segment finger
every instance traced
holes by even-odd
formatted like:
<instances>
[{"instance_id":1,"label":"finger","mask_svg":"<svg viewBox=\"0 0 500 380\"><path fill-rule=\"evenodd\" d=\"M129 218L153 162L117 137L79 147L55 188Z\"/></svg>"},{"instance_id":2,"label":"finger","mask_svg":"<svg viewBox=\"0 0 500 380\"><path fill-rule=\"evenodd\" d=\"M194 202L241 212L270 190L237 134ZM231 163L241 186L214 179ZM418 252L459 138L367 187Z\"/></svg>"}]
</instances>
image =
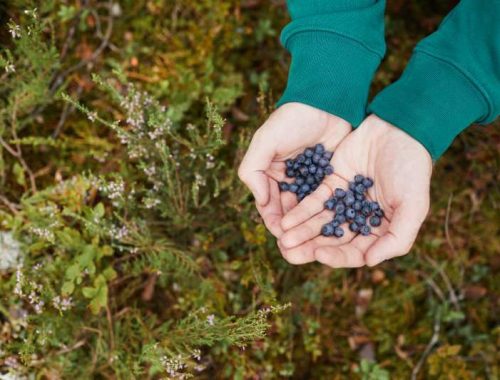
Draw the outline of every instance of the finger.
<instances>
[{"instance_id":1,"label":"finger","mask_svg":"<svg viewBox=\"0 0 500 380\"><path fill-rule=\"evenodd\" d=\"M283 214L284 215L290 210L295 207L298 203L296 194L295 194L291 192L281 192L281 203Z\"/></svg>"},{"instance_id":2,"label":"finger","mask_svg":"<svg viewBox=\"0 0 500 380\"><path fill-rule=\"evenodd\" d=\"M270 180L270 197L269 201L265 206L261 206L256 201L256 206L258 211L262 218L268 230L277 238L278 238L282 235L283 231L281 228L281 222L283 215L281 204L280 195L278 184L274 181Z\"/></svg>"},{"instance_id":3,"label":"finger","mask_svg":"<svg viewBox=\"0 0 500 380\"><path fill-rule=\"evenodd\" d=\"M254 136L239 168L238 173L241 180L247 185L254 196L257 203L262 206L266 205L270 198L270 182L265 172L270 165L275 154L275 147L271 142L271 140L261 137L261 133L257 132Z\"/></svg>"},{"instance_id":4,"label":"finger","mask_svg":"<svg viewBox=\"0 0 500 380\"><path fill-rule=\"evenodd\" d=\"M287 248L290 248L298 246L321 235L321 230L324 225L332 221L333 217L333 211L325 210L305 222L289 230L284 232L279 241ZM327 241L331 242L330 244L338 245L349 241L356 235L348 229L348 225L346 224L340 227L344 230L344 234L341 238L329 237Z\"/></svg>"},{"instance_id":5,"label":"finger","mask_svg":"<svg viewBox=\"0 0 500 380\"><path fill-rule=\"evenodd\" d=\"M417 236L419 230L424 220L428 210L428 199L423 199L420 201L410 199L403 202L395 211L387 230L366 253L365 260L368 266L373 266L391 258L401 256L407 254L410 250Z\"/></svg>"},{"instance_id":6,"label":"finger","mask_svg":"<svg viewBox=\"0 0 500 380\"><path fill-rule=\"evenodd\" d=\"M297 265L309 263L314 261L314 251L317 247L317 243L313 241L310 241L298 247L290 249L285 248L278 240L278 246L282 255L285 259L285 260L291 264Z\"/></svg>"},{"instance_id":7,"label":"finger","mask_svg":"<svg viewBox=\"0 0 500 380\"><path fill-rule=\"evenodd\" d=\"M316 261L334 268L352 268L361 267L365 265L364 253L368 250L371 245L373 245L378 238L376 235L372 235L366 236L358 235L349 242L338 246L327 245L318 247L314 253Z\"/></svg>"},{"instance_id":8,"label":"finger","mask_svg":"<svg viewBox=\"0 0 500 380\"><path fill-rule=\"evenodd\" d=\"M292 182L291 178L288 178L285 173L286 173L286 166L284 162L278 162L274 161L265 172L267 176L273 179L278 182L285 181L290 183Z\"/></svg>"},{"instance_id":9,"label":"finger","mask_svg":"<svg viewBox=\"0 0 500 380\"><path fill-rule=\"evenodd\" d=\"M286 231L304 222L324 210L324 203L328 198L332 196L334 189L338 187L346 188L347 182L334 174L326 179L318 188L284 216L282 222L282 229Z\"/></svg>"}]
</instances>

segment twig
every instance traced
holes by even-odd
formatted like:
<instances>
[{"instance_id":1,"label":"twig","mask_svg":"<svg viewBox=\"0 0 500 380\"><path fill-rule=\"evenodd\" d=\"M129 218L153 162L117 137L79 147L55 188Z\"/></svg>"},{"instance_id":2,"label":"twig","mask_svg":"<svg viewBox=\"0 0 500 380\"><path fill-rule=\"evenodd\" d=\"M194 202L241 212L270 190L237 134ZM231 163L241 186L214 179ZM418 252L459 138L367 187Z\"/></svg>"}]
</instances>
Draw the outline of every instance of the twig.
<instances>
[{"instance_id":1,"label":"twig","mask_svg":"<svg viewBox=\"0 0 500 380\"><path fill-rule=\"evenodd\" d=\"M433 330L433 334L422 355L416 366L412 369L411 380L416 380L418 374L435 345L439 342L439 338L441 321L441 309L439 308L436 313L435 318Z\"/></svg>"},{"instance_id":2,"label":"twig","mask_svg":"<svg viewBox=\"0 0 500 380\"><path fill-rule=\"evenodd\" d=\"M442 267L437 264L432 258L424 254L423 257L437 270L444 282L448 290L450 300L453 304L457 311L461 311L461 307L460 307L457 295L453 287L449 278L446 274Z\"/></svg>"},{"instance_id":3,"label":"twig","mask_svg":"<svg viewBox=\"0 0 500 380\"><path fill-rule=\"evenodd\" d=\"M17 214L19 212L18 207L19 209L19 206L9 201L4 195L0 195L0 201L5 204L13 214Z\"/></svg>"},{"instance_id":4,"label":"twig","mask_svg":"<svg viewBox=\"0 0 500 380\"><path fill-rule=\"evenodd\" d=\"M63 126L69 114L74 111L75 107L67 102L65 102L65 106L64 107L58 123L52 135L52 138L57 138L60 133ZM80 84L77 89L76 99L77 98L82 94L83 88Z\"/></svg>"},{"instance_id":5,"label":"twig","mask_svg":"<svg viewBox=\"0 0 500 380\"><path fill-rule=\"evenodd\" d=\"M456 257L456 251L454 246L451 240L449 230L449 219L453 197L453 194L450 194L450 196L448 199L447 209L446 213L445 224L445 234L447 242L451 249L454 257Z\"/></svg>"}]
</instances>

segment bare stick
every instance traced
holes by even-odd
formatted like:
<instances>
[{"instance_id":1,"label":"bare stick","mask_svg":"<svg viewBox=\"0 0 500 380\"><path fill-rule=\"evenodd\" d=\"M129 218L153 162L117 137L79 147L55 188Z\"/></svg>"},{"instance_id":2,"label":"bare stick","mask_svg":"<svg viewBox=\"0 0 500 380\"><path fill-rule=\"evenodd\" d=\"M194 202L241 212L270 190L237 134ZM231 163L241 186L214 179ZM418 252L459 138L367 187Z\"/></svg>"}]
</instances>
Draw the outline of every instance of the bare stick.
<instances>
[{"instance_id":1,"label":"bare stick","mask_svg":"<svg viewBox=\"0 0 500 380\"><path fill-rule=\"evenodd\" d=\"M435 345L439 342L440 327L441 321L441 311L440 309L436 312L433 330L433 334L422 355L416 366L412 369L411 380L416 380L418 374Z\"/></svg>"}]
</instances>

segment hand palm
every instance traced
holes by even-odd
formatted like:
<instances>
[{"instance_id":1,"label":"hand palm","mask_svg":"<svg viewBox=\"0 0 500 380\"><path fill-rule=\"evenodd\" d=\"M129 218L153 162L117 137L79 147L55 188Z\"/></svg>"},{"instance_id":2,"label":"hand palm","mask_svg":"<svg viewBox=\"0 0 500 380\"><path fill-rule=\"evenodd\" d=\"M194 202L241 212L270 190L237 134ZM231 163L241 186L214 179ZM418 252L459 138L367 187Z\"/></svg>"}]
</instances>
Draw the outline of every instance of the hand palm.
<instances>
[{"instance_id":1,"label":"hand palm","mask_svg":"<svg viewBox=\"0 0 500 380\"><path fill-rule=\"evenodd\" d=\"M373 265L385 260L408 252L427 213L429 205L429 185L432 168L431 159L425 148L402 131L372 115L354 132L341 143L335 153L332 161L335 169L335 174L327 179L318 189L284 217L281 223L287 232L280 237L280 246L289 254L313 254L317 260L333 267L358 267L366 264ZM373 229L371 236L357 236L346 228L344 237L338 239L319 236L321 225L331 220L332 212L323 209L323 203L337 187L346 188L356 174L361 174L374 179L374 186L367 191L370 198L377 201L385 211L385 217L380 227Z\"/></svg>"}]
</instances>

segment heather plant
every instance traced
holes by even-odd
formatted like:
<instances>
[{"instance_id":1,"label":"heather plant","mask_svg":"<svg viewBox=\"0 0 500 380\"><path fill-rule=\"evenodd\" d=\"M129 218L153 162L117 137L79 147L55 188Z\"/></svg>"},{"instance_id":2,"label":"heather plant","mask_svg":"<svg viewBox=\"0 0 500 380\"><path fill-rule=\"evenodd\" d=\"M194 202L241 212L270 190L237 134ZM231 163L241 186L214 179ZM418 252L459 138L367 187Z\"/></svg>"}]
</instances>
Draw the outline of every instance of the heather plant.
<instances>
[{"instance_id":1,"label":"heather plant","mask_svg":"<svg viewBox=\"0 0 500 380\"><path fill-rule=\"evenodd\" d=\"M286 79L286 56L276 39L287 20L283 2L221 0L36 2L18 0L6 11L5 26L0 34L0 236L0 379L86 379L233 378L237 379L310 378L397 379L498 378L498 322L495 311L498 276L498 149L498 128L470 130L437 165L433 193L433 210L411 255L372 269L334 271L316 264L294 267L282 259L257 215L254 204L235 172L253 130L265 119ZM375 84L375 89L397 77L414 42L436 24L452 1L416 2L389 2L387 32L391 49Z\"/></svg>"}]
</instances>

